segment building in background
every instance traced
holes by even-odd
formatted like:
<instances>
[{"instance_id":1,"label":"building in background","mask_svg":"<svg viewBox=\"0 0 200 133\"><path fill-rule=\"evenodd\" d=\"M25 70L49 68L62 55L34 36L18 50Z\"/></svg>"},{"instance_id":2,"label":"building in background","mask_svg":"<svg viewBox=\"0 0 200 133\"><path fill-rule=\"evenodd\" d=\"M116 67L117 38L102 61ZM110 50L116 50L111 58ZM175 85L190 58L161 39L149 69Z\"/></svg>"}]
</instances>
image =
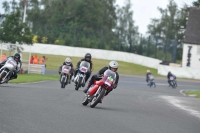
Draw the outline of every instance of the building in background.
<instances>
[{"instance_id":1,"label":"building in background","mask_svg":"<svg viewBox=\"0 0 200 133\"><path fill-rule=\"evenodd\" d=\"M184 41L183 48L182 63L182 67L196 68L200 69L200 9L198 8L190 8L188 20L186 29Z\"/></svg>"}]
</instances>

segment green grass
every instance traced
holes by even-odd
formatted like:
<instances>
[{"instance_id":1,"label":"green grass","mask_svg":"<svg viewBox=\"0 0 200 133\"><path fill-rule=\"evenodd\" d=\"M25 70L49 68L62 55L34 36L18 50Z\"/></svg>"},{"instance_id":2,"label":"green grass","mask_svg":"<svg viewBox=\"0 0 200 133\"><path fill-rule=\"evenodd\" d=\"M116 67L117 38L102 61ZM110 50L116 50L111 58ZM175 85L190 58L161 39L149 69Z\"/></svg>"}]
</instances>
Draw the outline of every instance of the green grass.
<instances>
[{"instance_id":1,"label":"green grass","mask_svg":"<svg viewBox=\"0 0 200 133\"><path fill-rule=\"evenodd\" d=\"M200 98L200 91L196 90L192 91L183 91L188 95L196 95L196 98Z\"/></svg>"},{"instance_id":2,"label":"green grass","mask_svg":"<svg viewBox=\"0 0 200 133\"><path fill-rule=\"evenodd\" d=\"M59 75L48 75L34 74L19 74L17 79L10 80L9 83L21 83L34 82L48 80L59 80Z\"/></svg>"},{"instance_id":3,"label":"green grass","mask_svg":"<svg viewBox=\"0 0 200 133\"><path fill-rule=\"evenodd\" d=\"M157 69L154 69L146 67L139 65L136 64L119 61L118 60L119 65L119 69L118 70L119 74L133 75L144 76L146 73L146 71L147 69L151 70L152 74L155 76L157 76L161 77L161 76L157 74ZM39 58L43 56L43 55L47 57L48 58L47 63L46 62L47 68L45 69L52 70L58 70L59 66L63 63L66 57L69 57L67 56L56 55L42 54L38 54L37 52L37 55ZM103 67L108 65L110 61L111 60L94 59L94 58L92 59L93 65L93 72L97 72L98 71ZM77 62L80 61L81 58L79 57L70 57L72 60L74 67L76 67ZM23 52L22 57L23 57L23 61L26 60L28 60L29 56L29 53ZM2 52L7 54L7 56L9 55L9 51L2 50L4 51ZM32 53L33 56L36 53Z\"/></svg>"}]
</instances>

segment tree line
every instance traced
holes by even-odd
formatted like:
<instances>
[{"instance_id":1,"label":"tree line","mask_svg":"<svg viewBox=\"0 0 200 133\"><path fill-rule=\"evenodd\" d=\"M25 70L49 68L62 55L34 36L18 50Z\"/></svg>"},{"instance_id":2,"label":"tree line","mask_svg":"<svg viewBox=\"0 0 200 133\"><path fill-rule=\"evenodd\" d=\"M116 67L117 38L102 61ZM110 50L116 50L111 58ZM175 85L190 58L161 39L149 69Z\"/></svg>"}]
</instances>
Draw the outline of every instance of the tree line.
<instances>
[{"instance_id":1,"label":"tree line","mask_svg":"<svg viewBox=\"0 0 200 133\"><path fill-rule=\"evenodd\" d=\"M0 14L0 19L4 20L0 30L0 40L15 42L18 37L11 37L8 35L15 35L10 25L13 18L8 19L14 14L19 23L14 26L22 24L18 34L27 38L20 38L29 44L36 42L43 43L54 44L78 47L82 47L103 49L123 51L135 53L155 58L171 60L171 54L173 50L173 41L177 42L178 49L176 53L176 58L180 61L182 54L182 49L181 45L183 40L184 32L188 15L189 6L185 5L179 9L174 0L170 0L166 8L164 9L158 7L158 11L162 14L160 18L152 18L151 22L148 26L148 31L146 36L142 35L138 32L138 28L135 24L133 17L134 14L130 0L125 0L125 5L121 7L115 3L115 0L47 0L26 0L27 7L26 11L27 13L26 22L22 23L24 7L24 0L19 0L19 2L15 0L5 1L2 4L5 13ZM198 0L192 3L194 7L199 7L200 0Z\"/></svg>"}]
</instances>

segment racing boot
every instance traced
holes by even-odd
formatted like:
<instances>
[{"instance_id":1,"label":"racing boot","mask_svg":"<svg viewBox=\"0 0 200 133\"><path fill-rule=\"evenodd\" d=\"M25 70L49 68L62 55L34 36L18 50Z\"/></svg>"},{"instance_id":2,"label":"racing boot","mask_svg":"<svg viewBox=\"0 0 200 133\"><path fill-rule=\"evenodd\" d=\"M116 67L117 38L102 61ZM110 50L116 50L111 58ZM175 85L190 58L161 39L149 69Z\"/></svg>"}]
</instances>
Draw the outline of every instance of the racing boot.
<instances>
[{"instance_id":1,"label":"racing boot","mask_svg":"<svg viewBox=\"0 0 200 133\"><path fill-rule=\"evenodd\" d=\"M86 89L83 90L84 93L87 93L89 89L91 84L89 82L88 85L86 88Z\"/></svg>"}]
</instances>

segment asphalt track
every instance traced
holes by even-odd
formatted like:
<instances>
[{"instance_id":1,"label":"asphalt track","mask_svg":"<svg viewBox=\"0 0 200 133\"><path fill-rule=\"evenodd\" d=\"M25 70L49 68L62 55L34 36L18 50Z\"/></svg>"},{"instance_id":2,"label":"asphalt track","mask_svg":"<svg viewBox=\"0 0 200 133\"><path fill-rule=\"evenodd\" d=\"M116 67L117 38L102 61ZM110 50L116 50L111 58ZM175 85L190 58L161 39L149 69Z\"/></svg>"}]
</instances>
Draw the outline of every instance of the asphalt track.
<instances>
[{"instance_id":1,"label":"asphalt track","mask_svg":"<svg viewBox=\"0 0 200 133\"><path fill-rule=\"evenodd\" d=\"M82 93L83 87L78 91L74 91L74 84L67 85L65 89L61 89L60 86L59 81L48 81L35 83L21 84L6 84L0 85L0 133L200 133L200 100L192 97L185 96L179 92L182 90L200 90L200 82L196 81L178 80L178 88L174 89L168 87L166 79L156 79L157 88L150 88L146 85L144 77L120 76L120 80L118 88L113 91L107 96L104 99L102 104L98 104L95 108L91 108L88 106L83 106L81 102L84 96L83 91Z\"/></svg>"}]
</instances>

